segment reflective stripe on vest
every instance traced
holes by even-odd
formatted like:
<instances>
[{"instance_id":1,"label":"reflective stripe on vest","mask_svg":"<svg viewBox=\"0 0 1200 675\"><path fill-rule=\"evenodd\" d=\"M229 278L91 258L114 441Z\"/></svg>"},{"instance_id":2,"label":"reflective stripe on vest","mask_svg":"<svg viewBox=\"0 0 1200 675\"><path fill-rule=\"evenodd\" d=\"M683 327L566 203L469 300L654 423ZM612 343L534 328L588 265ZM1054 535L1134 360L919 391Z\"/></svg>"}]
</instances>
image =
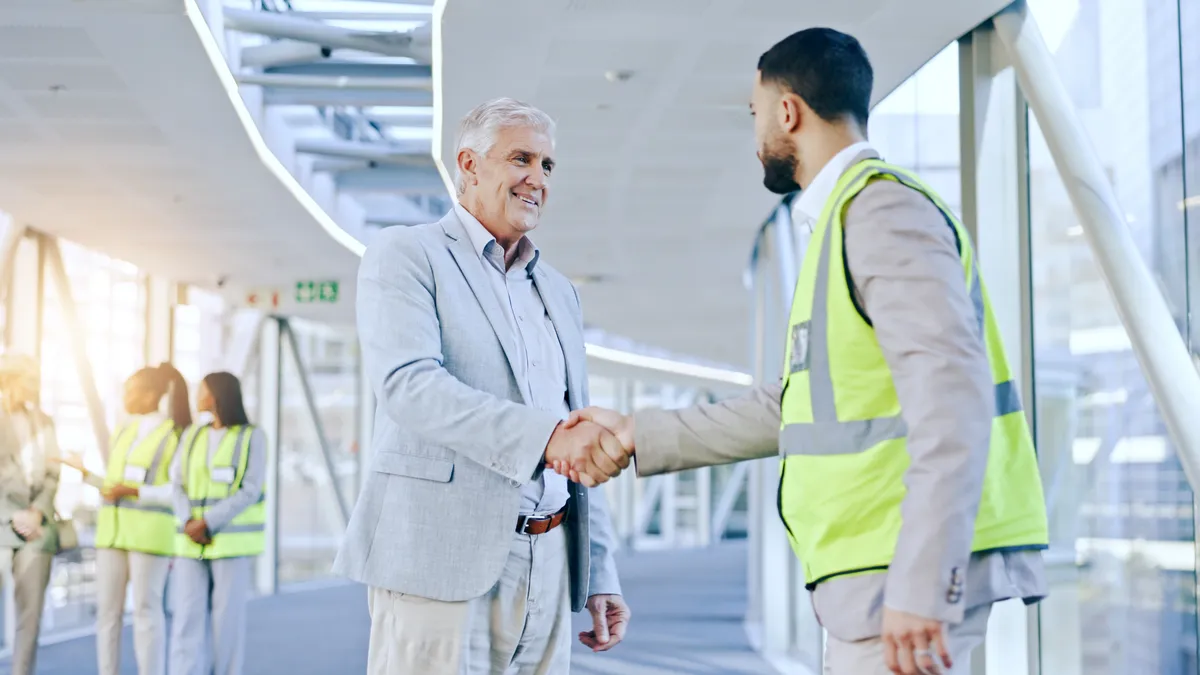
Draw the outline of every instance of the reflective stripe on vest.
<instances>
[{"instance_id":1,"label":"reflective stripe on vest","mask_svg":"<svg viewBox=\"0 0 1200 675\"><path fill-rule=\"evenodd\" d=\"M900 504L905 494L903 478L908 466L906 443L908 431L888 368L871 326L854 301L844 259L841 217L850 201L873 179L894 180L927 196L943 214L956 237L968 291L992 370L995 403L989 459L972 550L1045 547L1048 540L1044 503L1033 447L1015 383L1011 380L1004 352L968 237L949 208L914 176L876 160L866 160L850 168L840 179L813 234L796 287L785 354L780 446L782 456L779 507L795 551L803 563L808 587L833 576L886 569L890 562L900 527Z\"/></svg>"},{"instance_id":2,"label":"reflective stripe on vest","mask_svg":"<svg viewBox=\"0 0 1200 675\"><path fill-rule=\"evenodd\" d=\"M188 493L193 519L203 519L211 508L240 490L249 459L249 448L255 427L247 425L228 428L210 460L208 450L208 426L202 427L193 432L186 445L181 481ZM212 542L205 546L198 545L186 535L183 527L178 527L176 539L177 556L207 559L252 556L261 553L265 547L265 490L258 500L238 514L226 525L216 532L211 533ZM212 474L219 470L233 471L230 482L213 481Z\"/></svg>"},{"instance_id":3,"label":"reflective stripe on vest","mask_svg":"<svg viewBox=\"0 0 1200 675\"><path fill-rule=\"evenodd\" d=\"M176 522L171 506L141 503L135 498L126 498L114 502L106 500L102 505L97 520L96 547L136 551L165 556L174 554ZM105 482L106 486L125 484L133 487L161 485L170 481L166 470L177 444L178 438L172 421L166 420L144 438L136 439L141 425L137 421L130 423L113 437ZM145 472L140 481L126 480L127 468L133 466Z\"/></svg>"}]
</instances>

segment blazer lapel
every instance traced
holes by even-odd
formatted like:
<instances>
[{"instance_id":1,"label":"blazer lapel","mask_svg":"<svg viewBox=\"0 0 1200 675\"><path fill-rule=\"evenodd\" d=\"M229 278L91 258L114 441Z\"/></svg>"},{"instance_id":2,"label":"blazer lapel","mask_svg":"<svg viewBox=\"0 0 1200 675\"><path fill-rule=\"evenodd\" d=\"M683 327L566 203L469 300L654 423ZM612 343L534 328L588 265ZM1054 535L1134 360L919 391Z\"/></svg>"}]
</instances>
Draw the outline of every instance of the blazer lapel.
<instances>
[{"instance_id":1,"label":"blazer lapel","mask_svg":"<svg viewBox=\"0 0 1200 675\"><path fill-rule=\"evenodd\" d=\"M566 366L568 398L569 407L573 410L583 406L582 395L585 374L583 370L585 357L585 347L582 335L577 325L576 316L563 289L556 287L540 267L535 267L533 276L535 284L558 337L563 353Z\"/></svg>"},{"instance_id":2,"label":"blazer lapel","mask_svg":"<svg viewBox=\"0 0 1200 675\"><path fill-rule=\"evenodd\" d=\"M515 364L518 354L515 337L496 296L485 275L479 255L474 249L468 235L452 210L442 221L443 229L450 240L449 249L458 266L489 321L503 349L511 371L516 372Z\"/></svg>"}]
</instances>

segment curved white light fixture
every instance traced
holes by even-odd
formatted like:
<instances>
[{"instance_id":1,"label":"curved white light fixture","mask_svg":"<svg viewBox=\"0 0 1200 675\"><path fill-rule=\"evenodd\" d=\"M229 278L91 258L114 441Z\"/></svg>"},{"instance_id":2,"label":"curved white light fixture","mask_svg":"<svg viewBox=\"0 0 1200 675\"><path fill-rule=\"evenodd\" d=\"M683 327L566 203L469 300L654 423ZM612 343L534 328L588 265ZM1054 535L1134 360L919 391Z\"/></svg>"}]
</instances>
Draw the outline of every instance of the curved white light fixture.
<instances>
[{"instance_id":1,"label":"curved white light fixture","mask_svg":"<svg viewBox=\"0 0 1200 675\"><path fill-rule=\"evenodd\" d=\"M241 97L236 80L196 1L184 0L185 14L191 23L213 67L214 71L226 92L233 108L261 162L297 200L301 205L335 241L356 255L361 256L365 248L364 244L342 228L333 219L300 184L269 148L254 119Z\"/></svg>"},{"instance_id":2,"label":"curved white light fixture","mask_svg":"<svg viewBox=\"0 0 1200 675\"><path fill-rule=\"evenodd\" d=\"M237 81L195 0L184 0L185 11L248 137L261 161L333 239L354 254L361 257L366 246L338 225L312 197L271 151L239 93ZM749 374L634 353L587 343L585 347L587 355L599 359L645 369L744 386L753 385L753 377ZM442 18L447 0L437 0L433 11L432 34L433 62L431 66L433 89L433 159L449 195L455 193L449 172L442 159L443 134L442 95L440 60L442 40Z\"/></svg>"},{"instance_id":3,"label":"curved white light fixture","mask_svg":"<svg viewBox=\"0 0 1200 675\"><path fill-rule=\"evenodd\" d=\"M432 147L432 159L449 195L456 198L457 194L450 172L443 159L444 153L443 88L442 84L443 74L441 69L443 36L442 32L443 18L448 0L435 0L431 24L431 77L433 88L433 111L432 126L433 130Z\"/></svg>"},{"instance_id":4,"label":"curved white light fixture","mask_svg":"<svg viewBox=\"0 0 1200 675\"><path fill-rule=\"evenodd\" d=\"M693 364L665 358L649 356L601 346L590 343L585 343L586 355L599 359L645 369L744 386L752 386L755 380L750 374L718 368Z\"/></svg>"}]
</instances>

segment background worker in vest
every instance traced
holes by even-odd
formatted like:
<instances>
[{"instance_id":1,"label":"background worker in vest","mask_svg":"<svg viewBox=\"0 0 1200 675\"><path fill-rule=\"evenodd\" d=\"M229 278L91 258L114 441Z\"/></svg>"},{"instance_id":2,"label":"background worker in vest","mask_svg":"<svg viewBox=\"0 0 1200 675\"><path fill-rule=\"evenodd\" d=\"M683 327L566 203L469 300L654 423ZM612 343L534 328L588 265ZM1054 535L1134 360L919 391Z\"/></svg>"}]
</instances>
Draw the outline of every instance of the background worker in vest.
<instances>
[{"instance_id":1,"label":"background worker in vest","mask_svg":"<svg viewBox=\"0 0 1200 675\"><path fill-rule=\"evenodd\" d=\"M54 503L58 488L60 468L54 460L59 454L53 422L39 408L39 372L36 360L24 354L7 354L0 357L0 524L0 568L11 569L16 615L15 642L13 646L12 675L28 675L35 672L38 639L45 595L58 542Z\"/></svg>"},{"instance_id":2,"label":"background worker in vest","mask_svg":"<svg viewBox=\"0 0 1200 675\"><path fill-rule=\"evenodd\" d=\"M164 598L167 580L175 547L176 525L174 509L176 490L168 475L179 437L192 421L187 384L181 373L168 363L138 370L125 381L123 403L129 418L112 436L106 473L102 476L86 470L80 458L66 458L62 462L83 472L85 482L100 488L104 501L99 514L96 537L97 597L97 656L100 675L120 674L121 639L127 584L132 586L134 646L139 675L165 675L167 632Z\"/></svg>"},{"instance_id":3,"label":"background worker in vest","mask_svg":"<svg viewBox=\"0 0 1200 675\"><path fill-rule=\"evenodd\" d=\"M968 673L971 650L983 642L992 603L1012 597L1034 602L1047 594L1041 551L1047 544L1045 509L1032 441L979 277L969 236L944 204L914 176L881 162L865 137L873 75L866 54L853 37L828 29L808 29L789 36L761 56L751 104L766 188L780 194L803 190L794 205L796 223L813 231L797 285L788 334L783 385L765 385L740 398L674 411L640 411L630 418L594 408L575 416L608 426L635 456L639 476L783 454L779 507L794 548L803 564L817 614L828 632L826 672L835 675Z\"/></svg>"},{"instance_id":4,"label":"background worker in vest","mask_svg":"<svg viewBox=\"0 0 1200 675\"><path fill-rule=\"evenodd\" d=\"M254 557L264 550L266 442L263 432L250 424L245 411L240 383L233 374L218 371L204 377L197 393L197 411L212 414L212 423L192 426L183 434L172 467L172 479L186 499L176 510L180 527L176 539L176 559L171 585L173 615L169 671L171 675L240 675L244 658L246 602L251 595ZM212 632L212 654L206 647L206 633Z\"/></svg>"}]
</instances>

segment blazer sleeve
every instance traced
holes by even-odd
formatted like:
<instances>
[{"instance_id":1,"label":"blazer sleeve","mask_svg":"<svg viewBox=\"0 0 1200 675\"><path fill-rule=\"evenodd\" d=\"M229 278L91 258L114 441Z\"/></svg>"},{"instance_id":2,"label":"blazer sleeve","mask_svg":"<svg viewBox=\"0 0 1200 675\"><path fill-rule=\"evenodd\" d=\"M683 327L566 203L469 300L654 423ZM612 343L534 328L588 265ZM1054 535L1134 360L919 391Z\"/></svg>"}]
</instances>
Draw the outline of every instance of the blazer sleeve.
<instances>
[{"instance_id":1,"label":"blazer sleeve","mask_svg":"<svg viewBox=\"0 0 1200 675\"><path fill-rule=\"evenodd\" d=\"M589 573L588 596L607 594L621 595L621 589L614 555L618 547L618 541L607 500L605 487L600 486L588 489L588 512L589 556L590 566ZM581 384L583 398L579 403L584 407L590 406L590 392L586 376ZM577 309L578 327L582 334L582 309L578 291L571 285ZM586 358L581 353L579 358Z\"/></svg>"},{"instance_id":2,"label":"blazer sleeve","mask_svg":"<svg viewBox=\"0 0 1200 675\"><path fill-rule=\"evenodd\" d=\"M379 233L362 258L358 278L357 323L367 377L387 414L399 425L437 445L444 446L521 485L531 480L552 434L562 419L557 415L500 398L468 386L445 369L433 268L418 231L408 228L389 228Z\"/></svg>"},{"instance_id":3,"label":"blazer sleeve","mask_svg":"<svg viewBox=\"0 0 1200 675\"><path fill-rule=\"evenodd\" d=\"M636 471L639 477L767 457L777 454L781 415L780 408L782 389L780 383L757 387L738 397L676 410L645 410L634 413Z\"/></svg>"},{"instance_id":4,"label":"blazer sleeve","mask_svg":"<svg viewBox=\"0 0 1200 675\"><path fill-rule=\"evenodd\" d=\"M995 404L991 372L979 321L967 288L955 233L941 212L922 194L890 180L880 180L865 187L847 209L845 220L845 250L849 273L891 372L908 432L910 464L903 479L908 492L901 505L902 523L885 590L886 607L954 624L963 618L963 604L950 589L965 578L986 466Z\"/></svg>"},{"instance_id":5,"label":"blazer sleeve","mask_svg":"<svg viewBox=\"0 0 1200 675\"><path fill-rule=\"evenodd\" d=\"M39 433L41 437L40 446L44 456L45 473L40 488L33 497L31 507L41 512L48 523L54 521L55 509L55 501L60 478L61 464L49 460L60 456L60 449L58 445L55 427L53 421L46 415L38 414Z\"/></svg>"}]
</instances>

